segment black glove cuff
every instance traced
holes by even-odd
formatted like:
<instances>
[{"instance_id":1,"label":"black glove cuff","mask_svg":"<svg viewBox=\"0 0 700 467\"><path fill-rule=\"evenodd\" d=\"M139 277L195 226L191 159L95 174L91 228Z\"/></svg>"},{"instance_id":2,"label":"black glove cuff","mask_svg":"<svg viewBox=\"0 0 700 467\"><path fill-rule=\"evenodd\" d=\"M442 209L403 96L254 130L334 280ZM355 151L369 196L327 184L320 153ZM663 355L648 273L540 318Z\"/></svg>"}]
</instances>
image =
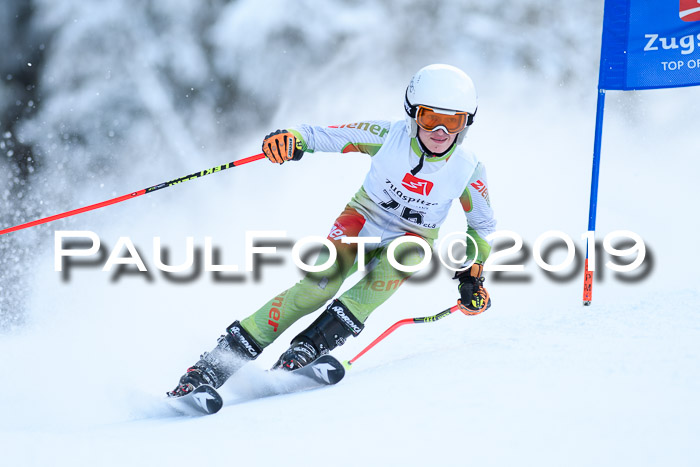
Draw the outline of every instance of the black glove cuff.
<instances>
[{"instance_id":1,"label":"black glove cuff","mask_svg":"<svg viewBox=\"0 0 700 467\"><path fill-rule=\"evenodd\" d=\"M300 149L295 149L294 152L294 154L291 160L293 161L297 161L301 160L302 156L304 155L304 151Z\"/></svg>"},{"instance_id":2,"label":"black glove cuff","mask_svg":"<svg viewBox=\"0 0 700 467\"><path fill-rule=\"evenodd\" d=\"M468 279L478 278L482 277L483 269L483 264L479 263L473 263L471 266L464 270L460 271L456 271L455 275L452 279L459 279L461 283L464 282Z\"/></svg>"}]
</instances>

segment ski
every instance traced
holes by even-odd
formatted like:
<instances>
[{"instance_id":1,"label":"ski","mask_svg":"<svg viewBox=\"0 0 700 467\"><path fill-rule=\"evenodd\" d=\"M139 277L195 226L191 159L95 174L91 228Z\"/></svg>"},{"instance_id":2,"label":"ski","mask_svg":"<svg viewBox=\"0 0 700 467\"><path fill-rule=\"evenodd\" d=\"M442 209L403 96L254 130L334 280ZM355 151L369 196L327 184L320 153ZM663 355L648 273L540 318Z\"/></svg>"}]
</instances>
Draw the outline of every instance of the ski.
<instances>
[{"instance_id":1,"label":"ski","mask_svg":"<svg viewBox=\"0 0 700 467\"><path fill-rule=\"evenodd\" d=\"M309 387L328 385L333 385L342 380L345 374L345 369L339 361L327 353L317 359L310 364L298 369L288 372L289 374L302 377L308 381L299 381L300 387L304 387L304 383L311 385Z\"/></svg>"},{"instance_id":2,"label":"ski","mask_svg":"<svg viewBox=\"0 0 700 467\"><path fill-rule=\"evenodd\" d=\"M313 389L319 387L336 384L343 379L345 372L343 365L335 358L327 354L320 357L305 367L291 371L279 370L272 370L265 372L265 377L253 384L257 386L248 400L274 395L286 394ZM223 399L216 389L208 385L203 385L183 396L170 396L166 399L177 411L189 415L207 415L216 413L222 408L224 403Z\"/></svg>"},{"instance_id":3,"label":"ski","mask_svg":"<svg viewBox=\"0 0 700 467\"><path fill-rule=\"evenodd\" d=\"M223 399L214 387L207 385L201 385L189 393L183 396L168 396L167 401L177 410L182 413L190 415L204 415L213 414L219 411L223 406Z\"/></svg>"}]
</instances>

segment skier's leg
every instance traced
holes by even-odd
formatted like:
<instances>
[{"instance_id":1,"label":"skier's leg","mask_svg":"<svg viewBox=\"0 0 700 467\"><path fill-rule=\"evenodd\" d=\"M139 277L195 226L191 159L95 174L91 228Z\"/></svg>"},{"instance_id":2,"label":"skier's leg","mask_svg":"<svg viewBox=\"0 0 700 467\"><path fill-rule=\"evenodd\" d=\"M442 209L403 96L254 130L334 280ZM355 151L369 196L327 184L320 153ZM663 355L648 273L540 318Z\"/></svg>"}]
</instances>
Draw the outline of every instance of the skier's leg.
<instances>
[{"instance_id":1,"label":"skier's leg","mask_svg":"<svg viewBox=\"0 0 700 467\"><path fill-rule=\"evenodd\" d=\"M376 266L356 284L340 296L340 300L360 322L364 323L372 312L392 296L398 289L413 273L398 270L391 265L388 259L388 247L383 247ZM396 260L404 266L417 266L424 260L425 253L422 247L411 241L398 245L393 254ZM432 240L423 238L428 245L432 246Z\"/></svg>"},{"instance_id":2,"label":"skier's leg","mask_svg":"<svg viewBox=\"0 0 700 467\"><path fill-rule=\"evenodd\" d=\"M317 310L330 300L338 291L348 273L354 264L357 253L357 246L353 244L342 243L341 237L352 236L358 236L364 225L365 219L354 208L346 207L335 223L328 238L335 247L337 254L337 259L330 267L323 271L307 273L305 277L291 288L277 295L251 315L241 321L242 327L251 334L258 344L264 348L270 344L295 322L302 317ZM328 258L328 253L325 249L316 261L316 266L325 263Z\"/></svg>"},{"instance_id":3,"label":"skier's leg","mask_svg":"<svg viewBox=\"0 0 700 467\"><path fill-rule=\"evenodd\" d=\"M357 336L364 327L364 322L372 311L387 300L411 274L397 270L389 262L387 254L389 248L385 247L380 250L376 266L354 286L329 305L319 318L292 340L290 348L281 355L274 368L292 370L306 365L320 356L341 345L351 336ZM395 248L394 255L401 264L408 266L419 265L425 254L421 247L413 243L404 243Z\"/></svg>"},{"instance_id":4,"label":"skier's leg","mask_svg":"<svg viewBox=\"0 0 700 467\"><path fill-rule=\"evenodd\" d=\"M320 356L343 344L350 335L357 336L362 330L364 326L345 306L341 301L336 299L332 301L326 309L313 323L293 339L288 350L283 353L273 367L275 369L293 370L304 366L310 363Z\"/></svg>"},{"instance_id":5,"label":"skier's leg","mask_svg":"<svg viewBox=\"0 0 700 467\"><path fill-rule=\"evenodd\" d=\"M322 272L309 273L294 286L276 295L255 312L242 320L242 326L252 334L262 347L266 347L272 342L297 320L321 307L336 294L342 283L342 268L337 262ZM322 264L328 257L327 252L323 252L315 264Z\"/></svg>"},{"instance_id":6,"label":"skier's leg","mask_svg":"<svg viewBox=\"0 0 700 467\"><path fill-rule=\"evenodd\" d=\"M186 374L181 377L180 384L170 395L183 395L202 384L209 384L218 388L236 371L247 362L255 358L285 330L297 320L321 307L336 294L348 272L353 266L357 252L356 245L342 243L341 238L345 236L358 236L365 222L364 217L348 205L336 221L328 238L336 248L337 260L325 271L309 273L297 284L274 297L258 310L240 322L236 321L228 327L225 335L220 338L216 347L210 352L205 352L197 363L188 369ZM325 263L329 253L324 250L316 261L317 265Z\"/></svg>"},{"instance_id":7,"label":"skier's leg","mask_svg":"<svg viewBox=\"0 0 700 467\"><path fill-rule=\"evenodd\" d=\"M253 360L262 352L262 348L258 345L249 333L242 328L239 321L235 321L226 330L225 334L219 338L216 346L212 351L203 353L200 358L180 379L178 386L172 391L167 394L171 396L180 396L190 392L200 385L205 384L218 388L236 371L249 361Z\"/></svg>"},{"instance_id":8,"label":"skier's leg","mask_svg":"<svg viewBox=\"0 0 700 467\"><path fill-rule=\"evenodd\" d=\"M205 352L197 363L188 369L187 373L181 377L180 384L170 395L183 395L202 384L209 384L218 388L236 371L247 362L255 358L285 330L300 318L318 309L336 294L355 261L357 250L356 245L342 243L341 238L348 236L359 236L366 219L352 207L347 206L336 221L328 238L336 248L337 260L324 271L307 274L298 284L274 297L258 310L240 322L236 321L227 330L226 334L220 338L216 347L210 352ZM325 264L329 253L324 251L319 256L316 265Z\"/></svg>"},{"instance_id":9,"label":"skier's leg","mask_svg":"<svg viewBox=\"0 0 700 467\"><path fill-rule=\"evenodd\" d=\"M205 352L197 363L188 369L185 375L181 376L179 386L169 394L174 395L186 394L202 384L208 384L218 388L231 376L247 362L256 358L266 346L275 340L278 336L298 319L318 309L336 294L343 281L346 270L350 268L345 260L340 260L341 256L347 258L350 254L353 246L346 244L337 244L339 259L325 271L307 274L298 284L279 294L254 313L240 322L236 321L227 328L227 332L219 338L217 346L210 352ZM323 264L329 255L325 251L319 257L316 264Z\"/></svg>"}]
</instances>

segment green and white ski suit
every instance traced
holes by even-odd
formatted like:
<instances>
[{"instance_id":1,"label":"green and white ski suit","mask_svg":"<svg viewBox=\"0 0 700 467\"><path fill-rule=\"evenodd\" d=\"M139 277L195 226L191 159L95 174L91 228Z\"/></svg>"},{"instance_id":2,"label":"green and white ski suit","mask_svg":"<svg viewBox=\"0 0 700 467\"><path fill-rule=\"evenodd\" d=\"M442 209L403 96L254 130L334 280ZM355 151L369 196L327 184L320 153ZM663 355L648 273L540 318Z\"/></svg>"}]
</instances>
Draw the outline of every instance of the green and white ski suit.
<instances>
[{"instance_id":1,"label":"green and white ski suit","mask_svg":"<svg viewBox=\"0 0 700 467\"><path fill-rule=\"evenodd\" d=\"M467 219L468 233L478 244L477 262L483 262L490 253L490 245L484 238L494 231L496 222L490 204L485 169L472 152L456 146L440 157L423 157L422 167L416 173L415 168L420 165L423 154L417 139L409 137L406 120L392 122L385 121L368 121L329 127L303 125L289 130L301 141L304 152L360 152L372 156L371 168L361 187L336 220L328 236L338 254L335 264L321 272L309 273L291 288L279 293L241 323L262 348L267 346L298 319L319 309L337 293L345 279L356 270L357 244L342 243L344 237L380 237L380 243L366 245L369 272L356 284L338 298L363 323L374 310L388 299L411 274L392 268L387 258L387 249L390 242L405 235L419 236L432 245L453 201L459 199ZM414 243L402 243L393 254L401 264L408 266L420 264L424 256L423 250ZM467 258L475 258L473 245L468 241ZM327 253L322 253L315 264L324 264L328 258Z\"/></svg>"}]
</instances>

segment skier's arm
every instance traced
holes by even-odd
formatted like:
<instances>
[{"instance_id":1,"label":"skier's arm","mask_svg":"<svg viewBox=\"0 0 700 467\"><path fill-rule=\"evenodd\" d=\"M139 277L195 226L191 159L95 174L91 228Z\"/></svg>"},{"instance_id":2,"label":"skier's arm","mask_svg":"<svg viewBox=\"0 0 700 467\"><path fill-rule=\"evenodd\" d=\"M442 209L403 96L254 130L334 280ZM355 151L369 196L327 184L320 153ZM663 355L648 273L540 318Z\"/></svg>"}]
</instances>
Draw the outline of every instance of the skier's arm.
<instances>
[{"instance_id":1,"label":"skier's arm","mask_svg":"<svg viewBox=\"0 0 700 467\"><path fill-rule=\"evenodd\" d=\"M480 162L476 168L465 189L459 199L464 210L468 225L467 233L475 240L478 252L476 251L473 242L467 241L467 259L474 259L478 263L483 263L490 254L491 246L491 242L487 241L486 237L495 231L496 222L493 211L491 207L485 168Z\"/></svg>"},{"instance_id":2,"label":"skier's arm","mask_svg":"<svg viewBox=\"0 0 700 467\"><path fill-rule=\"evenodd\" d=\"M459 308L466 314L479 314L490 307L491 301L488 293L483 286L483 264L489 255L492 243L486 240L487 236L495 231L496 221L491 207L485 169L480 162L476 168L460 198L468 223L468 233L474 241L467 240L467 259L469 263L473 259L474 263L463 271L458 271L454 278L459 280L458 290L460 295Z\"/></svg>"},{"instance_id":3,"label":"skier's arm","mask_svg":"<svg viewBox=\"0 0 700 467\"><path fill-rule=\"evenodd\" d=\"M369 120L360 122L326 127L303 125L289 129L289 132L293 134L301 144L301 149L306 152L334 152L338 153L359 152L368 154L372 156L377 152L384 142L391 126L391 122L380 120Z\"/></svg>"}]
</instances>

